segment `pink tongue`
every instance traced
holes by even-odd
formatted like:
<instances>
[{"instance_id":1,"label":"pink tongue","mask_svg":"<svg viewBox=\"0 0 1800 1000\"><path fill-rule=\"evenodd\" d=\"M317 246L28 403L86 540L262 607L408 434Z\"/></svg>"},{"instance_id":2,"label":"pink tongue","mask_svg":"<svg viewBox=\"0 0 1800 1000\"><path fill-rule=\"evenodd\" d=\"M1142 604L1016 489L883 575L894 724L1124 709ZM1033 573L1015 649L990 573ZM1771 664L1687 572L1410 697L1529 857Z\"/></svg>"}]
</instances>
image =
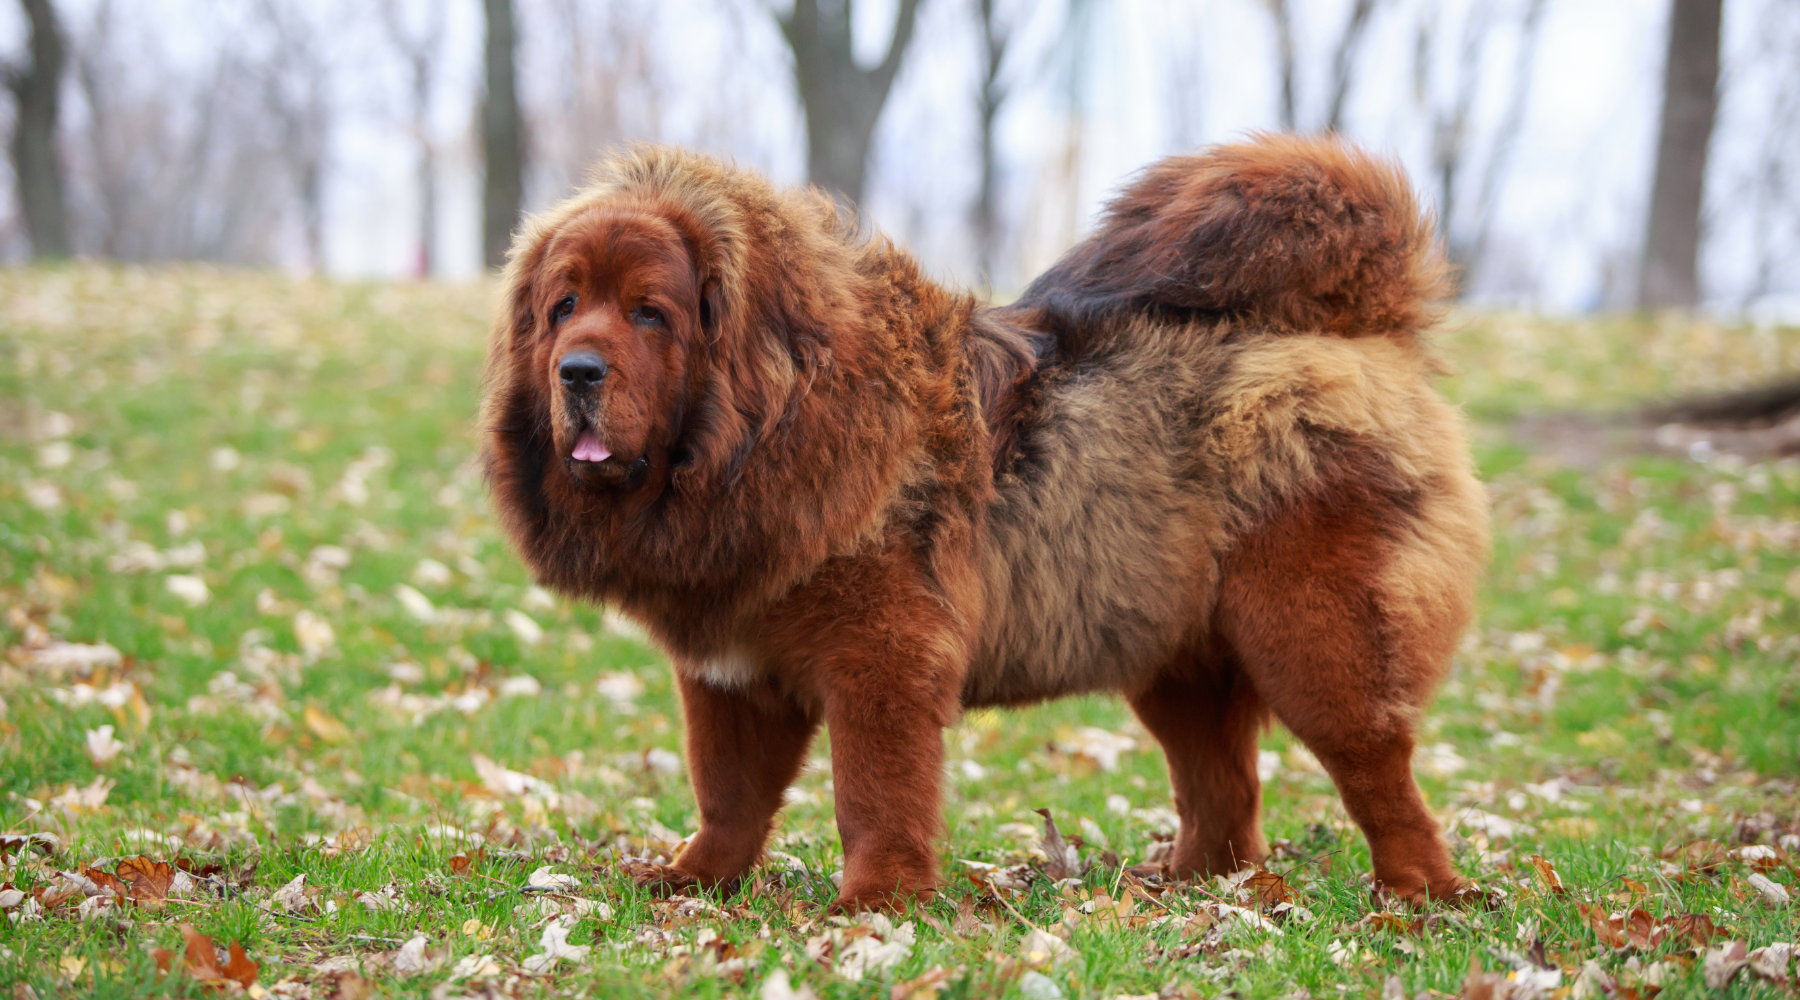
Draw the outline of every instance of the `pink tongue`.
<instances>
[{"instance_id":1,"label":"pink tongue","mask_svg":"<svg viewBox=\"0 0 1800 1000\"><path fill-rule=\"evenodd\" d=\"M583 433L579 438L571 455L575 460L596 462L604 460L611 456L611 452L602 445L594 431L590 430Z\"/></svg>"}]
</instances>

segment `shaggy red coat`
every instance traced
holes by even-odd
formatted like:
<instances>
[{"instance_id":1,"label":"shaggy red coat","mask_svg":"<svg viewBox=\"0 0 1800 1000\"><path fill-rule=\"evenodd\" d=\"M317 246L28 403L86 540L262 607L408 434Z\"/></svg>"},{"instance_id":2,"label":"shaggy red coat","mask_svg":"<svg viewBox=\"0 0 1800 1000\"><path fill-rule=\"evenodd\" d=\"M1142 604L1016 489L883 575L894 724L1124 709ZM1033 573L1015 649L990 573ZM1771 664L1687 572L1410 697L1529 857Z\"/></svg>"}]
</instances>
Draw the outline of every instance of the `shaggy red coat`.
<instances>
[{"instance_id":1,"label":"shaggy red coat","mask_svg":"<svg viewBox=\"0 0 1800 1000\"><path fill-rule=\"evenodd\" d=\"M1272 714L1318 755L1371 844L1377 882L1404 898L1446 897L1461 885L1410 772L1414 726L1467 624L1486 541L1484 498L1470 470L1460 417L1430 387L1439 366L1420 338L1446 285L1436 241L1399 170L1334 140L1266 137L1156 164L1114 201L1097 230L1009 306L993 309L926 279L914 259L881 237L863 239L830 201L677 149L643 148L607 163L595 184L524 228L505 276L505 308L493 334L484 407L488 477L506 529L539 579L566 594L614 604L644 624L673 660L686 714L688 762L703 824L675 865L649 877L665 888L730 885L755 863L818 726L828 725L844 870L841 906L892 905L938 885L943 730L963 709L1105 690L1121 692L1166 751L1181 828L1170 865L1176 874L1220 873L1264 858L1255 739Z\"/></svg>"}]
</instances>

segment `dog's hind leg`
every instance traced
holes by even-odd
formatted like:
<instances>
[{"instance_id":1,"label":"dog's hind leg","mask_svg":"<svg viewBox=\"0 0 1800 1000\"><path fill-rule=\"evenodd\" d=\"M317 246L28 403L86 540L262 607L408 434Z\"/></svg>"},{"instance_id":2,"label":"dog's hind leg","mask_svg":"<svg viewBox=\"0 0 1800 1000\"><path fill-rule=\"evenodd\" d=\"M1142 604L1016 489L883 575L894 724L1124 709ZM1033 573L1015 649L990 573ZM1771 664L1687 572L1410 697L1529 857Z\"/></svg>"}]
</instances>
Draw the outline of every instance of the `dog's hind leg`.
<instances>
[{"instance_id":1,"label":"dog's hind leg","mask_svg":"<svg viewBox=\"0 0 1800 1000\"><path fill-rule=\"evenodd\" d=\"M1260 825L1260 784L1256 767L1257 735L1268 713L1253 687L1233 664L1225 663L1165 674L1147 689L1127 697L1144 726L1162 745L1167 762L1180 828L1169 868L1177 876L1223 874L1266 857L1267 847Z\"/></svg>"},{"instance_id":2,"label":"dog's hind leg","mask_svg":"<svg viewBox=\"0 0 1800 1000\"><path fill-rule=\"evenodd\" d=\"M1445 670L1469 615L1480 536L1461 529L1457 511L1465 499L1451 484L1437 496L1413 497L1410 504L1353 486L1292 503L1238 543L1223 561L1218 627L1273 714L1314 752L1336 784L1349 814L1369 839L1376 883L1391 893L1414 902L1453 895L1462 887L1411 771L1415 720Z\"/></svg>"},{"instance_id":3,"label":"dog's hind leg","mask_svg":"<svg viewBox=\"0 0 1800 1000\"><path fill-rule=\"evenodd\" d=\"M685 719L689 770L701 817L701 830L676 861L672 869L643 879L668 892L696 883L705 888L724 887L728 892L759 857L785 793L801 766L818 723L771 686L754 684L742 689L726 689L677 671Z\"/></svg>"}]
</instances>

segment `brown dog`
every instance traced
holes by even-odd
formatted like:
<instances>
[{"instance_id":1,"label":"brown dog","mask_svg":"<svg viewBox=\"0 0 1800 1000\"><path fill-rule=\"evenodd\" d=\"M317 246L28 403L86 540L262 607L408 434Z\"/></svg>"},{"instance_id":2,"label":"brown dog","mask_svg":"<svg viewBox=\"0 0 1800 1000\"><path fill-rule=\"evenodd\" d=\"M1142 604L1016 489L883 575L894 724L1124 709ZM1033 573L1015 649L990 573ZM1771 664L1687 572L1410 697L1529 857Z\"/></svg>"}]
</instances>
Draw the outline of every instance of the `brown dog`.
<instances>
[{"instance_id":1,"label":"brown dog","mask_svg":"<svg viewBox=\"0 0 1800 1000\"><path fill-rule=\"evenodd\" d=\"M839 906L892 905L937 885L943 730L964 706L1017 705L1096 689L1122 692L1167 754L1181 826L1171 865L1177 873L1220 873L1264 857L1255 740L1272 713L1320 758L1370 842L1378 883L1404 898L1445 897L1460 886L1410 772L1414 725L1466 625L1486 542L1484 497L1470 470L1460 418L1429 384L1440 365L1419 339L1447 285L1433 235L1400 171L1331 139L1266 137L1156 164L1113 203L1098 229L1009 307L989 308L929 281L912 258L880 237L864 240L821 194L779 191L757 176L675 149L644 148L608 163L593 186L528 224L517 239L489 358L485 406L489 481L507 530L538 577L566 594L617 603L669 650L680 685L701 831L659 885L729 885L754 864L818 725L829 725L845 872Z\"/></svg>"}]
</instances>

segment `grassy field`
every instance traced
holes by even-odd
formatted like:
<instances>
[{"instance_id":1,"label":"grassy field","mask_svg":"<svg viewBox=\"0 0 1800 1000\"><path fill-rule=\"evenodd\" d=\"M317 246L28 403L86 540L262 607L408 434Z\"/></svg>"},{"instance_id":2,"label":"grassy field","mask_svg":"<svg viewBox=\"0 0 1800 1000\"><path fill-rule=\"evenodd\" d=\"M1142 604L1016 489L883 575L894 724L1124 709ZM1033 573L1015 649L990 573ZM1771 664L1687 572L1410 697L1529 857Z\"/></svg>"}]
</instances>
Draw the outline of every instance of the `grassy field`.
<instances>
[{"instance_id":1,"label":"grassy field","mask_svg":"<svg viewBox=\"0 0 1800 1000\"><path fill-rule=\"evenodd\" d=\"M1616 406L1681 390L1727 386L1800 365L1800 332L1459 316L1440 337L1459 374L1444 384L1477 421L1478 458L1493 499L1496 545L1480 617L1427 724L1417 768L1466 874L1486 890L1490 906L1393 912L1369 896L1367 851L1312 758L1277 729L1262 744L1272 876L1174 889L1120 873L1152 856L1173 830L1161 756L1116 700L1075 700L1009 715L971 713L950 734L944 898L893 920L825 918L838 858L825 746L792 792L768 863L736 898L655 901L633 889L625 859L669 856L697 823L680 756L680 713L662 660L625 622L534 588L489 519L474 452L473 421L489 294L483 287L316 284L257 274L79 268L0 271L0 975L13 997L249 994L290 997L447 996L1073 997L1518 995L1786 994L1791 965L1776 944L1800 938L1788 892L1800 843L1800 465L1631 459L1589 471L1556 467L1510 442L1512 417L1543 408ZM1721 987L1737 942L1756 960ZM1084 874L1057 883L1071 847Z\"/></svg>"}]
</instances>

